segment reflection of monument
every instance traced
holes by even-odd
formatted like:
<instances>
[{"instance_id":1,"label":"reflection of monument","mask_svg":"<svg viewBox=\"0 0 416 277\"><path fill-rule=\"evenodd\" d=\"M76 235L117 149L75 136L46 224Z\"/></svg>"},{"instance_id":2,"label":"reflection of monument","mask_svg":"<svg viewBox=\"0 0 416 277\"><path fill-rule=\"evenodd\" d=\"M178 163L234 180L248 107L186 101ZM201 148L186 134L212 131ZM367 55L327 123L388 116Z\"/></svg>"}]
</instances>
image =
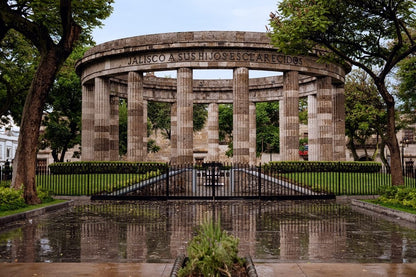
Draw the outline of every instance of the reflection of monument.
<instances>
[{"instance_id":1,"label":"reflection of monument","mask_svg":"<svg viewBox=\"0 0 416 277\"><path fill-rule=\"evenodd\" d=\"M112 260L117 261L119 257L118 245L120 244L119 237L119 229L117 224L108 221L100 222L95 222L92 219L91 222L82 223L81 228L81 262L93 262L98 260L102 260L104 256L108 260Z\"/></svg>"},{"instance_id":2,"label":"reflection of monument","mask_svg":"<svg viewBox=\"0 0 416 277\"><path fill-rule=\"evenodd\" d=\"M280 221L280 260L297 260L301 257L305 257L306 256L308 237L307 221L290 220Z\"/></svg>"},{"instance_id":3,"label":"reflection of monument","mask_svg":"<svg viewBox=\"0 0 416 277\"><path fill-rule=\"evenodd\" d=\"M87 51L83 58L77 63L77 71L80 75L83 89L82 96L82 160L118 160L118 108L119 98L126 98L128 103L128 132L127 159L131 161L142 161L146 159L146 109L147 101L157 101L171 103L172 162L181 164L193 162L193 104L208 104L208 159L212 161L218 158L218 104L233 103L233 163L255 163L256 158L255 102L280 101L280 147L283 160L299 160L299 97L308 97L308 118L309 160L345 160L345 145L344 78L350 67L333 63L318 63L319 50L307 56L294 56L281 54L270 44L270 40L266 33L243 32L219 32L207 31L148 35L121 39L98 45ZM233 71L233 80L193 80L193 69L227 69ZM282 72L282 76L249 79L249 70L262 70L276 72ZM177 79L161 78L145 75L144 73L176 69Z\"/></svg>"},{"instance_id":4,"label":"reflection of monument","mask_svg":"<svg viewBox=\"0 0 416 277\"><path fill-rule=\"evenodd\" d=\"M141 262L146 260L147 253L146 236L146 230L145 226L138 224L127 224L126 247L126 262Z\"/></svg>"},{"instance_id":5,"label":"reflection of monument","mask_svg":"<svg viewBox=\"0 0 416 277\"><path fill-rule=\"evenodd\" d=\"M334 218L327 220L326 219L320 220L313 220L309 221L309 259L314 260L322 260L330 262L334 259L341 249L345 249L347 236L346 235L346 222L344 218Z\"/></svg>"}]
</instances>

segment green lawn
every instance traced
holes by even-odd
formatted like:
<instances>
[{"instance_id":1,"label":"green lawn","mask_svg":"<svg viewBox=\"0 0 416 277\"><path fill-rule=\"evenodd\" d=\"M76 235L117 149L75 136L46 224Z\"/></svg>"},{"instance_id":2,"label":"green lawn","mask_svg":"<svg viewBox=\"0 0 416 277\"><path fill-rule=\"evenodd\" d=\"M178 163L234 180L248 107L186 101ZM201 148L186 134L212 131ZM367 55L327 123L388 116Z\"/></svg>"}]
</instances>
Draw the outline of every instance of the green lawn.
<instances>
[{"instance_id":1,"label":"green lawn","mask_svg":"<svg viewBox=\"0 0 416 277\"><path fill-rule=\"evenodd\" d=\"M38 175L36 178L37 187L53 192L56 195L71 195L75 196L84 195L91 195L106 192L111 192L148 179L160 175L156 170L145 174L70 174L48 175Z\"/></svg>"},{"instance_id":2,"label":"green lawn","mask_svg":"<svg viewBox=\"0 0 416 277\"><path fill-rule=\"evenodd\" d=\"M54 200L51 202L49 202L36 205L30 205L30 206L14 210L6 211L0 211L0 217L2 217L20 213L36 209L44 207L49 206L67 201L65 200Z\"/></svg>"},{"instance_id":3,"label":"green lawn","mask_svg":"<svg viewBox=\"0 0 416 277\"><path fill-rule=\"evenodd\" d=\"M274 177L281 178L296 183L296 184L308 187L316 191L323 191L336 194L334 195L369 195L378 193L378 188L382 186L391 186L391 176L387 174L377 173L349 173L327 172L297 172L295 173L289 173L274 175ZM414 187L415 185L415 179L409 178L405 178L406 185Z\"/></svg>"}]
</instances>

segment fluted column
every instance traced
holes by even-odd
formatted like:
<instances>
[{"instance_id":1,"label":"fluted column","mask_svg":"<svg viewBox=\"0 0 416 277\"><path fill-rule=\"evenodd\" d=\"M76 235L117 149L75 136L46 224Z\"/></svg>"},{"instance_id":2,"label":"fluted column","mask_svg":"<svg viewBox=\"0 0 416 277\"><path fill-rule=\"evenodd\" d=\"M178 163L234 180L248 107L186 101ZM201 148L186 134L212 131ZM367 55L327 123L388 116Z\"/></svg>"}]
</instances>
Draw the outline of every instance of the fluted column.
<instances>
[{"instance_id":1,"label":"fluted column","mask_svg":"<svg viewBox=\"0 0 416 277\"><path fill-rule=\"evenodd\" d=\"M280 121L280 151L283 161L295 161L299 160L299 75L297 71L290 71L288 72L284 72L283 77L283 99L279 108L281 116Z\"/></svg>"},{"instance_id":2,"label":"fluted column","mask_svg":"<svg viewBox=\"0 0 416 277\"><path fill-rule=\"evenodd\" d=\"M208 106L208 151L207 160L210 161L218 161L219 159L219 117L218 110L219 112L218 104L216 103L210 103Z\"/></svg>"},{"instance_id":3,"label":"fluted column","mask_svg":"<svg viewBox=\"0 0 416 277\"><path fill-rule=\"evenodd\" d=\"M110 88L108 79L99 77L95 78L95 92L94 97L95 101L94 105L95 109L94 124L94 159L98 161L109 161L110 157L110 152L109 154L110 146Z\"/></svg>"},{"instance_id":4,"label":"fluted column","mask_svg":"<svg viewBox=\"0 0 416 277\"><path fill-rule=\"evenodd\" d=\"M177 74L177 163L181 164L193 162L193 73L191 68L179 68Z\"/></svg>"},{"instance_id":5,"label":"fluted column","mask_svg":"<svg viewBox=\"0 0 416 277\"><path fill-rule=\"evenodd\" d=\"M248 68L241 67L234 69L233 76L233 163L249 163L249 72Z\"/></svg>"},{"instance_id":6,"label":"fluted column","mask_svg":"<svg viewBox=\"0 0 416 277\"><path fill-rule=\"evenodd\" d=\"M307 102L308 100L308 160L311 161L319 161L319 156L318 133L317 110L317 99L316 95L308 95Z\"/></svg>"},{"instance_id":7,"label":"fluted column","mask_svg":"<svg viewBox=\"0 0 416 277\"><path fill-rule=\"evenodd\" d=\"M324 77L322 78L318 78L317 82L317 115L318 129L319 159L321 161L333 161L333 119L332 115L333 111L332 98L332 86L330 77Z\"/></svg>"},{"instance_id":8,"label":"fluted column","mask_svg":"<svg viewBox=\"0 0 416 277\"><path fill-rule=\"evenodd\" d=\"M110 160L113 161L117 161L119 158L119 97L117 96L111 96L110 99Z\"/></svg>"},{"instance_id":9,"label":"fluted column","mask_svg":"<svg viewBox=\"0 0 416 277\"><path fill-rule=\"evenodd\" d=\"M256 152L256 103L252 102L250 102L249 107L249 163L252 165L256 165L257 161Z\"/></svg>"},{"instance_id":10,"label":"fluted column","mask_svg":"<svg viewBox=\"0 0 416 277\"><path fill-rule=\"evenodd\" d=\"M143 129L144 133L143 138L143 153L142 160L145 161L147 160L147 145L148 141L147 130L148 111L148 102L147 100L143 100Z\"/></svg>"},{"instance_id":11,"label":"fluted column","mask_svg":"<svg viewBox=\"0 0 416 277\"><path fill-rule=\"evenodd\" d=\"M176 164L177 162L177 103L175 102L171 104L171 140L170 138L171 144L171 162L172 164Z\"/></svg>"},{"instance_id":12,"label":"fluted column","mask_svg":"<svg viewBox=\"0 0 416 277\"><path fill-rule=\"evenodd\" d=\"M90 161L94 160L94 85L85 85L85 83L82 87L82 130L81 135L82 157L81 155L82 161Z\"/></svg>"},{"instance_id":13,"label":"fluted column","mask_svg":"<svg viewBox=\"0 0 416 277\"><path fill-rule=\"evenodd\" d=\"M346 161L346 156L345 152L346 148L345 137L345 92L343 84L338 86L333 88L334 93L333 94L333 104L334 108L333 111L334 139L334 161Z\"/></svg>"},{"instance_id":14,"label":"fluted column","mask_svg":"<svg viewBox=\"0 0 416 277\"><path fill-rule=\"evenodd\" d=\"M144 137L146 133L144 126L143 113L143 74L140 72L128 72L128 83L127 87L128 101L128 114L127 147L127 161L143 161L143 147Z\"/></svg>"}]
</instances>

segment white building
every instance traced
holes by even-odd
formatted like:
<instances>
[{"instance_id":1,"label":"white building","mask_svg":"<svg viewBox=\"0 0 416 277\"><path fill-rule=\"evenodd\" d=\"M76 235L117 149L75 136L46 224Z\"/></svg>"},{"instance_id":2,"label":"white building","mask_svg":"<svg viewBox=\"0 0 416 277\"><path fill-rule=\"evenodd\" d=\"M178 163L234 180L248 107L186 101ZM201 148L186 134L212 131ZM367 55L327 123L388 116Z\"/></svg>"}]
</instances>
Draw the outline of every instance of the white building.
<instances>
[{"instance_id":1,"label":"white building","mask_svg":"<svg viewBox=\"0 0 416 277\"><path fill-rule=\"evenodd\" d=\"M5 165L3 164L7 161L12 162L15 156L16 151L18 143L18 139L20 130L18 127L4 128L6 127L0 127L0 165Z\"/></svg>"}]
</instances>

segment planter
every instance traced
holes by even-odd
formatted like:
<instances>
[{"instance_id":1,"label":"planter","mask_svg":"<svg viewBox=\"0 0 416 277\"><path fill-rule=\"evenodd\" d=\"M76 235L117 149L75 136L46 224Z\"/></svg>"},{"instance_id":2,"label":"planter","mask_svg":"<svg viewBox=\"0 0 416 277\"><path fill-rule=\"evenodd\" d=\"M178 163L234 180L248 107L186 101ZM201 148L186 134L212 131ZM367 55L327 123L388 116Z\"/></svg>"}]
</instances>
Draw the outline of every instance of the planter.
<instances>
[{"instance_id":1,"label":"planter","mask_svg":"<svg viewBox=\"0 0 416 277\"><path fill-rule=\"evenodd\" d=\"M179 269L183 267L186 263L187 261L187 257L186 259L185 255L181 255L176 258L171 271L170 277L177 277ZM258 277L254 264L250 256L246 256L244 260L245 260L244 266L246 270L246 277Z\"/></svg>"}]
</instances>

